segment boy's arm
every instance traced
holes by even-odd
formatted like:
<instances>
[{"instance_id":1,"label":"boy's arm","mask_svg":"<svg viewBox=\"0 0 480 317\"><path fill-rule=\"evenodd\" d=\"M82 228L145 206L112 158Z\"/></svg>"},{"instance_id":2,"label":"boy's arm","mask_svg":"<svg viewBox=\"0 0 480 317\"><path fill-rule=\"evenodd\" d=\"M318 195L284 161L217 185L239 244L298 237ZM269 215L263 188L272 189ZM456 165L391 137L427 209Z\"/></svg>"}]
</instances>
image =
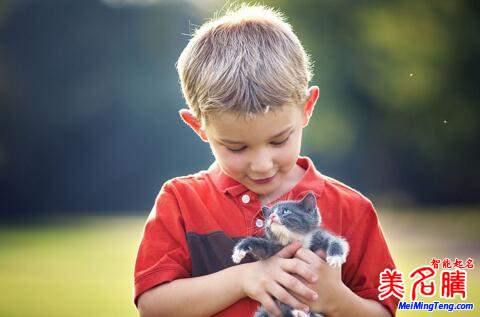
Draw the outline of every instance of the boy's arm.
<instances>
[{"instance_id":1,"label":"boy's arm","mask_svg":"<svg viewBox=\"0 0 480 317\"><path fill-rule=\"evenodd\" d=\"M272 296L297 309L309 309L306 305L295 299L287 290L301 295L305 298L311 298L314 293L305 285L297 281L292 275L298 276L305 280L312 280L313 274L303 262L296 259L290 259L303 244L297 243L292 243L267 260L257 261L233 266L212 274L193 278L178 279L145 292L139 297L138 304L139 310L142 317L184 316L208 316L213 315L233 304L244 297L249 297L261 303L267 311L279 317L280 311L271 297Z\"/></svg>"},{"instance_id":2,"label":"boy's arm","mask_svg":"<svg viewBox=\"0 0 480 317\"><path fill-rule=\"evenodd\" d=\"M138 307L141 317L186 316L211 316L226 308L242 298L246 296L241 286L239 276L244 266L249 264L242 264L227 268L212 274L192 278L178 279L168 283L163 284L143 293L138 300Z\"/></svg>"}]
</instances>

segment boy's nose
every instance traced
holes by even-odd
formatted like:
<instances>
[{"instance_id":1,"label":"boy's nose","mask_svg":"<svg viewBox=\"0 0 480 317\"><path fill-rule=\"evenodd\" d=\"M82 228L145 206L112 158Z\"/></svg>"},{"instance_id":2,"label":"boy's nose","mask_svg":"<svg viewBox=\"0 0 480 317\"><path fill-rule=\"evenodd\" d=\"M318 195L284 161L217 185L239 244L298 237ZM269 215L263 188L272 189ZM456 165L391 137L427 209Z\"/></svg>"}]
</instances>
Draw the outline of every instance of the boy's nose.
<instances>
[{"instance_id":1,"label":"boy's nose","mask_svg":"<svg viewBox=\"0 0 480 317\"><path fill-rule=\"evenodd\" d=\"M273 164L271 160L267 160L263 159L261 160L256 160L251 163L251 167L250 168L252 172L256 174L259 178L262 177L268 177L273 175L269 175L271 172L273 168Z\"/></svg>"}]
</instances>

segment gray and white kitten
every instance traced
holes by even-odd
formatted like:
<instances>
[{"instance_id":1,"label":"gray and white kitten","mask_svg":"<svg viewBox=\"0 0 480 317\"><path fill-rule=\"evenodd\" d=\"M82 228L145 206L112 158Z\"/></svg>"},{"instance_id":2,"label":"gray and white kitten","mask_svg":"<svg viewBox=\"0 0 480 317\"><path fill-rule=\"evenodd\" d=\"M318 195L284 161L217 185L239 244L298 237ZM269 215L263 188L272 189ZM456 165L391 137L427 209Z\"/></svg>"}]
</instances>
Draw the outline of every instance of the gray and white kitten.
<instances>
[{"instance_id":1,"label":"gray and white kitten","mask_svg":"<svg viewBox=\"0 0 480 317\"><path fill-rule=\"evenodd\" d=\"M275 254L288 244L295 241L299 241L303 243L303 247L309 249L314 252L318 250L323 250L326 255L326 262L333 267L338 267L345 263L349 250L349 246L346 240L342 237L336 236L320 227L321 217L318 211L315 195L311 191L298 201L280 201L270 208L266 207L262 207L263 216L266 220L264 229L265 233L265 237L248 237L241 240L234 246L232 258L234 263L239 263L250 252L254 258L260 260L267 259ZM283 317L319 317L324 315L312 312L308 313L295 309L275 299L275 302L280 309ZM254 317L264 317L271 316L262 305L256 312Z\"/></svg>"}]
</instances>

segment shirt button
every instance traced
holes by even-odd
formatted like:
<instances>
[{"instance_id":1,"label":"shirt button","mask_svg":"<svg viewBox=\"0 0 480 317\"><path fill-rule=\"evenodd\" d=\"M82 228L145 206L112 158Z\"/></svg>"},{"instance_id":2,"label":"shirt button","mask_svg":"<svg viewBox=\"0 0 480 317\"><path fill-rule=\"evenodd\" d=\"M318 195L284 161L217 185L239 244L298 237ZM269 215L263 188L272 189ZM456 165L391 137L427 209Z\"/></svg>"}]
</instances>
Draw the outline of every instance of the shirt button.
<instances>
[{"instance_id":1,"label":"shirt button","mask_svg":"<svg viewBox=\"0 0 480 317\"><path fill-rule=\"evenodd\" d=\"M263 223L264 223L261 219L257 219L256 222L256 226L259 228L263 227Z\"/></svg>"},{"instance_id":2,"label":"shirt button","mask_svg":"<svg viewBox=\"0 0 480 317\"><path fill-rule=\"evenodd\" d=\"M241 199L244 204L246 204L250 202L250 198L249 195L246 194L242 196Z\"/></svg>"}]
</instances>

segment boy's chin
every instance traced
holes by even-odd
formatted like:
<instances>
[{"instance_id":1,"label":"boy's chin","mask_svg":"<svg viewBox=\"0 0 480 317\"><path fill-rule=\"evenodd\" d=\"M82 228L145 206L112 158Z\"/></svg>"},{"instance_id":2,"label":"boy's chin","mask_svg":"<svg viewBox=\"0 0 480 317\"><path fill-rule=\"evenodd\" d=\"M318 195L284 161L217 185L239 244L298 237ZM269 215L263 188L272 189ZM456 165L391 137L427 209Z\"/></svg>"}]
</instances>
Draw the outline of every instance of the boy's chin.
<instances>
[{"instance_id":1,"label":"boy's chin","mask_svg":"<svg viewBox=\"0 0 480 317\"><path fill-rule=\"evenodd\" d=\"M258 185L260 184L255 184L250 186L246 186L250 191L254 192L258 195L266 195L270 194L274 191L275 187L272 183L267 183L269 184L264 184Z\"/></svg>"}]
</instances>

